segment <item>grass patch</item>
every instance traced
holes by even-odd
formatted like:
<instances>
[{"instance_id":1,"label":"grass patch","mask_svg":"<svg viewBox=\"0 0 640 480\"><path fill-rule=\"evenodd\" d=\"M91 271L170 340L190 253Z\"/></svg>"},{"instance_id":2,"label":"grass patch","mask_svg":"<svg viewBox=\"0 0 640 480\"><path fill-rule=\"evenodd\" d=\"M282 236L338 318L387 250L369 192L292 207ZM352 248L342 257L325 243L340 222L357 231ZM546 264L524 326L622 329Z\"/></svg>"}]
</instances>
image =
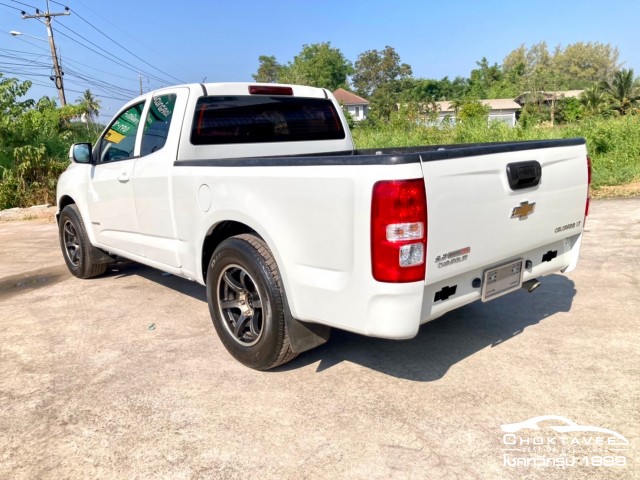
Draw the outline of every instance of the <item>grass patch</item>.
<instances>
[{"instance_id":1,"label":"grass patch","mask_svg":"<svg viewBox=\"0 0 640 480\"><path fill-rule=\"evenodd\" d=\"M398 121L379 126L356 126L352 132L357 148L376 148L425 145L556 139L578 137L585 137L592 161L594 190L608 186L618 186L640 181L640 115L629 115L624 117L606 119L598 118L584 120L579 123L553 127L539 126L524 128L519 126L512 128L498 122L472 122L444 128L426 127Z\"/></svg>"}]
</instances>

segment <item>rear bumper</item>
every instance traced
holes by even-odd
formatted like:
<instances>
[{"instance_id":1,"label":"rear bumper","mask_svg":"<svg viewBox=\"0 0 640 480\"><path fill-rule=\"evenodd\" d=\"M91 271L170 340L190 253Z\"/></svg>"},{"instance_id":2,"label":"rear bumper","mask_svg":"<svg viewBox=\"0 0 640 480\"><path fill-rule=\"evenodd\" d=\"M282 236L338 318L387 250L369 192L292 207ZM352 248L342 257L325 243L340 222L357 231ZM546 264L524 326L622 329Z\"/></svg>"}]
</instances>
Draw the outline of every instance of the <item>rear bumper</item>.
<instances>
[{"instance_id":1,"label":"rear bumper","mask_svg":"<svg viewBox=\"0 0 640 480\"><path fill-rule=\"evenodd\" d=\"M582 234L578 234L523 253L513 258L506 258L502 261L487 265L482 268L472 270L447 279L443 281L425 286L420 317L422 323L435 319L452 310L481 299L482 286L481 281L484 271L517 258L521 258L530 262L530 267L523 270L523 282L554 273L573 271L577 264L581 242ZM451 291L455 286L455 293L444 300L439 298L438 292Z\"/></svg>"}]
</instances>

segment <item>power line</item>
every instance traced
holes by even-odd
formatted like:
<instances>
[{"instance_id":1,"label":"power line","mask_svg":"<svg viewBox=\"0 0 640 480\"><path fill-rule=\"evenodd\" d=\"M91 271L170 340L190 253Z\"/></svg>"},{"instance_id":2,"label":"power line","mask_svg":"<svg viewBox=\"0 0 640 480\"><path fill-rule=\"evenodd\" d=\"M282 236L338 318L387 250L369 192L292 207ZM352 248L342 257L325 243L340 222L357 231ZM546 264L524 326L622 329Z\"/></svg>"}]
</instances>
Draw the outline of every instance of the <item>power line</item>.
<instances>
[{"instance_id":1,"label":"power line","mask_svg":"<svg viewBox=\"0 0 640 480\"><path fill-rule=\"evenodd\" d=\"M88 74L79 73L70 68L66 68L67 77L71 76L79 78L85 83L109 93L118 96L118 99L125 101L136 94L135 90L129 89L111 84L95 78ZM0 53L0 58L5 58L11 60L20 60L19 62L9 61L4 61L0 63L3 68L7 68L23 67L22 74L27 75L34 75L34 70L51 69L50 64L32 59L28 59L17 55L7 54Z\"/></svg>"},{"instance_id":2,"label":"power line","mask_svg":"<svg viewBox=\"0 0 640 480\"><path fill-rule=\"evenodd\" d=\"M21 70L13 69L9 69L2 72L14 75L23 75L31 77L39 77L46 78L50 76L47 74L37 74L30 72L26 72ZM96 93L97 97L125 102L129 100L124 98L101 93ZM56 88L55 85L45 83L29 78L25 81L29 81L33 85L50 88ZM67 88L66 91L74 93L83 94L85 91L76 90ZM70 81L70 83L78 83L74 81Z\"/></svg>"},{"instance_id":3,"label":"power line","mask_svg":"<svg viewBox=\"0 0 640 480\"><path fill-rule=\"evenodd\" d=\"M17 7L0 2L0 5L16 10L20 12L22 11L22 9Z\"/></svg>"},{"instance_id":4,"label":"power line","mask_svg":"<svg viewBox=\"0 0 640 480\"><path fill-rule=\"evenodd\" d=\"M69 64L76 64L85 65L81 63L68 59L64 62L68 65L65 69L67 73L82 79L87 83L91 85L113 93L117 95L126 95L127 98L118 97L125 102L130 96L134 96L138 93L133 89L119 86L96 78L90 74L77 67L68 67ZM24 58L14 53L21 53L24 55L43 57L43 54L28 52L17 50L4 49L0 48L0 50L7 53L0 56L3 57L23 60L30 63L35 63L35 60ZM40 62L39 65L50 68L50 64ZM34 44L28 43L44 51L47 50ZM126 80L132 80L129 78L123 77L115 75ZM26 68L31 65L22 63ZM111 74L110 72L102 71L105 73Z\"/></svg>"},{"instance_id":5,"label":"power line","mask_svg":"<svg viewBox=\"0 0 640 480\"><path fill-rule=\"evenodd\" d=\"M164 55L143 42L137 37L133 36L130 32L124 29L119 25L113 22L108 18L102 15L98 12L92 9L87 5L82 4L82 2L78 0L79 3L87 10L103 21L139 44L149 51L152 52L158 56L162 57ZM66 6L61 3L57 2L53 0L50 0L51 2L61 6Z\"/></svg>"},{"instance_id":6,"label":"power line","mask_svg":"<svg viewBox=\"0 0 640 480\"><path fill-rule=\"evenodd\" d=\"M105 37L124 50L137 59L141 61L145 64L151 67L166 76L173 79L179 83L187 83L159 69L158 68L137 55L122 45L95 26L79 14L74 10L75 15L82 20Z\"/></svg>"},{"instance_id":7,"label":"power line","mask_svg":"<svg viewBox=\"0 0 640 480\"><path fill-rule=\"evenodd\" d=\"M70 64L69 63L83 66L84 67L93 70L125 80L131 81L135 80L130 77L127 77L110 72L106 70L99 69L95 67L73 60L66 58L65 61L66 64Z\"/></svg>"},{"instance_id":8,"label":"power line","mask_svg":"<svg viewBox=\"0 0 640 480\"><path fill-rule=\"evenodd\" d=\"M130 81L134 81L133 78L120 75L114 73L109 71L100 69L72 59L67 58L63 59L65 64L70 64L68 63L79 65L111 76ZM47 52L49 52L47 49L26 39L21 36L14 37L15 38L32 46L37 49ZM0 31L9 35L11 33L1 30ZM65 33L60 33L63 35Z\"/></svg>"},{"instance_id":9,"label":"power line","mask_svg":"<svg viewBox=\"0 0 640 480\"><path fill-rule=\"evenodd\" d=\"M132 97L136 95L136 91L113 85L90 76L83 75L79 73L69 69L69 74L82 80L89 84L109 91L112 93L126 96L125 100Z\"/></svg>"},{"instance_id":10,"label":"power line","mask_svg":"<svg viewBox=\"0 0 640 480\"><path fill-rule=\"evenodd\" d=\"M69 39L106 59L123 67L128 67L135 72L140 72L153 79L161 83L171 84L171 82L156 76L138 68L130 63L123 60L116 60L114 55L109 54L113 59L75 39L59 30L57 31L59 33ZM82 39L83 37L71 29L63 25L59 25ZM104 48L88 40L84 39L85 41L99 49L103 49Z\"/></svg>"},{"instance_id":11,"label":"power line","mask_svg":"<svg viewBox=\"0 0 640 480\"><path fill-rule=\"evenodd\" d=\"M18 4L31 8L35 9L33 10L38 10L38 8L32 5L28 4L15 0L9 0L11 1Z\"/></svg>"}]
</instances>

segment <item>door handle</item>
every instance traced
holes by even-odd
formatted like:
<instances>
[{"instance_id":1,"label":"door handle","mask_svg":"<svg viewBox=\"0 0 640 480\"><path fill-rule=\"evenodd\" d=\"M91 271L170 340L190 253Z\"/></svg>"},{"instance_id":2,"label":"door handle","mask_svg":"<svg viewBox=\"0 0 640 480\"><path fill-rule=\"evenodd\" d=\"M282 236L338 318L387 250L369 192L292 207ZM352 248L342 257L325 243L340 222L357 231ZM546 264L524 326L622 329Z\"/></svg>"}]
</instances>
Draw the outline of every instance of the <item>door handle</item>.
<instances>
[{"instance_id":1,"label":"door handle","mask_svg":"<svg viewBox=\"0 0 640 480\"><path fill-rule=\"evenodd\" d=\"M128 172L122 172L118 177L118 181L122 183L125 183L129 181L130 179Z\"/></svg>"},{"instance_id":2,"label":"door handle","mask_svg":"<svg viewBox=\"0 0 640 480\"><path fill-rule=\"evenodd\" d=\"M515 191L516 190L529 188L537 186L541 181L542 168L539 162L535 161L524 161L522 162L516 162L508 164L506 169L510 188Z\"/></svg>"}]
</instances>

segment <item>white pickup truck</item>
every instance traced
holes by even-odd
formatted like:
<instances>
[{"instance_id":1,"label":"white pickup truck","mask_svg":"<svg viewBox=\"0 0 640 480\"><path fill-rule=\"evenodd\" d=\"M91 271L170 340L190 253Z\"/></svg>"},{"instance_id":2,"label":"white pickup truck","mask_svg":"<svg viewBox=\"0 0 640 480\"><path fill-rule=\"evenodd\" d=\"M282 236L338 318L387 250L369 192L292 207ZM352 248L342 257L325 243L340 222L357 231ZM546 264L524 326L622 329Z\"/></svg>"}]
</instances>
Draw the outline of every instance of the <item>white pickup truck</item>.
<instances>
[{"instance_id":1,"label":"white pickup truck","mask_svg":"<svg viewBox=\"0 0 640 480\"><path fill-rule=\"evenodd\" d=\"M356 150L340 106L328 90L294 85L224 83L183 85L155 91L131 100L113 119L95 144L74 144L70 151L71 164L59 179L57 197L60 244L66 263L72 274L83 279L100 275L120 256L205 285L212 321L224 345L237 360L254 369L268 369L289 361L298 354L327 341L331 327L388 339L414 338L421 324L476 300L488 301L521 287L533 290L542 276L576 267L589 200L590 166L584 139Z\"/></svg>"}]
</instances>

